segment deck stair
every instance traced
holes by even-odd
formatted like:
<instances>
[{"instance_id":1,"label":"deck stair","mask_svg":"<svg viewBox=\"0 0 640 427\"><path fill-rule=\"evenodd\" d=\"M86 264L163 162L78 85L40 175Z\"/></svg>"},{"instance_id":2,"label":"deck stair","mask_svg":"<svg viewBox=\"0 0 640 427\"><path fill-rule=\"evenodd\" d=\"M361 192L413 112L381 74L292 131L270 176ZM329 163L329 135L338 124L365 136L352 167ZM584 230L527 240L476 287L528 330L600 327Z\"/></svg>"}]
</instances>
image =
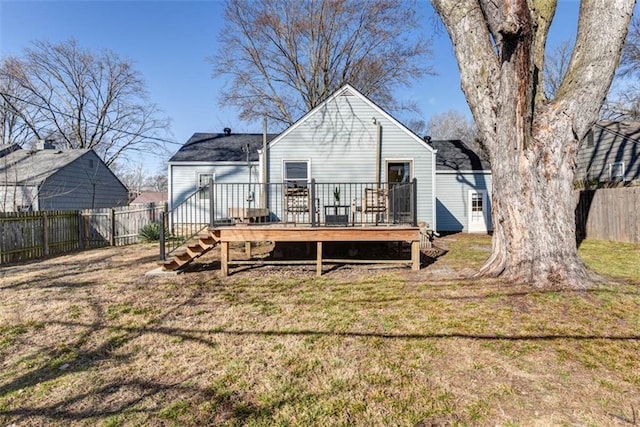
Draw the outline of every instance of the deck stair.
<instances>
[{"instance_id":1,"label":"deck stair","mask_svg":"<svg viewBox=\"0 0 640 427\"><path fill-rule=\"evenodd\" d=\"M182 246L171 253L168 259L159 263L165 271L176 271L184 268L196 259L207 253L216 247L220 243L219 234L214 230L204 231L198 235L196 241L191 241Z\"/></svg>"}]
</instances>

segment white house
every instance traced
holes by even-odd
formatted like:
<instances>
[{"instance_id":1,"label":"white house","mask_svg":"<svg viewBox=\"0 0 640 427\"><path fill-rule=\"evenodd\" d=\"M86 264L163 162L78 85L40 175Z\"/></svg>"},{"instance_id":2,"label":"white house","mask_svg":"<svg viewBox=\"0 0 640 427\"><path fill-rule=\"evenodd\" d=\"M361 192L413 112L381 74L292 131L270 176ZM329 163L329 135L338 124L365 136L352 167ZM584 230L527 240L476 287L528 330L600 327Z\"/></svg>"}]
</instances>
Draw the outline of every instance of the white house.
<instances>
[{"instance_id":1,"label":"white house","mask_svg":"<svg viewBox=\"0 0 640 427\"><path fill-rule=\"evenodd\" d=\"M442 231L486 231L490 229L489 200L490 181L482 164L473 164L477 156L460 142L442 141L432 144L417 135L350 85L347 84L280 134L235 134L228 129L218 134L195 133L169 161L169 199L170 209L186 203L191 205L189 220L210 210L212 205L211 196L215 199L216 217L237 216L236 204L248 202L251 209L261 208L269 211L259 214L270 220L289 221L292 206L285 201L288 187L305 188L313 181L312 197L307 198L312 210L304 203L298 207L307 215L304 220L310 222L317 220L321 223L333 216L347 217L353 222L386 222L412 220L426 223L440 231L440 215L445 216L447 211L458 221L444 221ZM244 191L242 201L227 186L224 194L209 192L207 185L210 181L216 184L242 184L249 189L249 197ZM455 172L445 171L448 160L438 157L439 146L447 154L470 157ZM385 205L378 211L372 202L378 190L385 194L376 201ZM478 223L479 216L484 219L483 227ZM409 205L416 207L406 212Z\"/></svg>"}]
</instances>

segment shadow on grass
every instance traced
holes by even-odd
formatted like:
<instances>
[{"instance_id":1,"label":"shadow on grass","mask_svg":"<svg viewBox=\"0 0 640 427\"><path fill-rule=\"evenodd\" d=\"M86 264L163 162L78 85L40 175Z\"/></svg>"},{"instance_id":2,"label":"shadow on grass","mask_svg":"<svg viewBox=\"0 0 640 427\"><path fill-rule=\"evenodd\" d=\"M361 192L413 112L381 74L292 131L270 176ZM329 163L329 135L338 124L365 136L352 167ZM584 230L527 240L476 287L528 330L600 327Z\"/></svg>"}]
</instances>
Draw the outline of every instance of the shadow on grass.
<instances>
[{"instance_id":1,"label":"shadow on grass","mask_svg":"<svg viewBox=\"0 0 640 427\"><path fill-rule=\"evenodd\" d=\"M158 256L148 256L138 257L113 261L116 256L122 256L119 254L114 254L99 258L100 262L92 262L90 268L84 268L74 272L73 269L74 265L70 265L68 270L62 269L58 273L54 274L47 273L46 270L39 270L39 263L43 262L43 259L37 260L31 260L19 265L23 267L33 266L33 271L36 271L43 276L32 276L24 280L13 283L9 285L0 286L0 290L8 290L24 288L53 288L57 287L76 288L92 286L93 282L84 282L83 284L69 283L57 283L56 281L60 279L67 278L72 274L85 274L103 271L106 269L104 263L108 263L108 268L117 269L122 269L129 268L133 265L151 263L157 260ZM46 277L46 284L37 284L42 282L42 277ZM70 254L63 254L57 257L62 260L64 256Z\"/></svg>"},{"instance_id":2,"label":"shadow on grass","mask_svg":"<svg viewBox=\"0 0 640 427\"><path fill-rule=\"evenodd\" d=\"M154 407L138 407L147 399L151 399L155 397L164 398L169 394L176 394L189 396L199 404L207 404L218 410L208 414L213 417L219 412L225 414L228 419L241 424L251 418L267 418L288 401L283 399L267 405L258 406L252 402L245 401L234 395L205 388L183 385L189 381L189 377L174 383L163 383L148 381L117 381L110 383L86 393L80 393L62 401L47 406L34 408L24 407L1 411L0 416L11 417L14 423L18 423L40 417L61 422L78 421L99 418L105 418L138 414L153 414L169 421L176 416L168 411L159 410ZM110 401L112 396L121 390L132 395L116 404L104 403ZM74 410L74 405L87 406L81 404L86 400L91 400L99 403L86 410ZM206 424L213 420L201 420ZM179 398L172 403L180 402ZM101 403L106 406L100 409Z\"/></svg>"},{"instance_id":3,"label":"shadow on grass","mask_svg":"<svg viewBox=\"0 0 640 427\"><path fill-rule=\"evenodd\" d=\"M83 328L83 332L72 342L61 348L49 351L45 356L46 362L5 384L0 384L0 397L65 376L90 370L107 361L114 366L128 363L134 355L120 351L125 345L147 333L196 342L209 347L217 347L216 336L295 337L376 338L386 340L432 340L455 339L486 341L509 341L513 342L570 340L577 341L599 340L620 341L640 341L640 334L581 334L569 333L505 334L495 333L479 334L455 332L438 332L414 334L361 331L340 331L317 329L206 329L167 327L160 324L183 307L198 303L205 294L224 292L232 288L238 293L251 290L258 292L247 303L264 298L260 293L273 292L273 286L264 285L264 291L254 280L247 283L233 283L217 286L201 285L189 291L184 300L169 307L142 326L114 325L109 323L103 308L96 301L91 302L92 317L96 322L79 322L51 320L45 323L64 328ZM127 378L104 385L87 392L76 392L71 396L46 406L29 407L29 402L20 402L17 408L4 407L0 411L0 422L26 422L38 417L63 422L140 413L148 413L163 417L158 408L144 404L144 399L166 400L166 396L179 392L203 404L209 403L224 408L212 414L224 413L228 418L241 423L253 417L269 417L280 406L290 402L282 401L258 406L237 396L185 384L188 378L168 384ZM574 294L601 293L624 294L628 292L609 289L597 289L586 291L512 291L500 282L493 284L458 283L438 283L435 290L425 285L426 298L446 300L477 299L553 294ZM350 299L344 296L340 301L347 304L358 303L377 303L401 300L401 298ZM453 287L477 293L481 288L487 291L482 295L447 295ZM96 347L91 346L91 338L107 330L111 334ZM114 401L111 397L121 391L133 394ZM339 291L354 285L338 283L332 290ZM280 291L288 293L292 290L288 286ZM86 401L99 403L86 406ZM87 346L91 350L79 350ZM296 299L295 304L302 304Z\"/></svg>"},{"instance_id":4,"label":"shadow on grass","mask_svg":"<svg viewBox=\"0 0 640 427\"><path fill-rule=\"evenodd\" d=\"M305 258L289 254L280 258L275 258L274 255L254 257L249 260L254 262L254 264L242 265L235 264L231 260L228 264L236 267L229 271L229 276L233 276L248 271L267 268L275 268L284 266L288 268L306 266L308 270L315 269L316 263L315 252L311 251ZM410 253L403 253L401 249L396 248L382 257L379 252L379 247L374 247L374 253L361 253L361 258L349 255L343 251L337 255L331 255L344 257L345 262L327 261L323 261L323 275L340 269L350 265L367 265L380 267L385 264L376 264L375 260L377 259L405 261L409 267L411 262ZM183 269L181 273L194 273L212 271L219 271L221 268L221 263L218 259L207 263L193 262ZM420 254L420 268L425 268L435 263L439 257L444 255L449 251L433 247L430 249L422 250ZM401 264L387 264L388 268L399 268ZM348 258L353 258L358 263L349 263ZM360 261L371 259L370 263ZM279 263L269 263L276 260ZM298 254L305 251L301 249ZM242 258L243 262L249 261ZM325 258L330 257L325 254ZM288 265L287 261L292 261ZM401 258L399 255L405 255Z\"/></svg>"}]
</instances>

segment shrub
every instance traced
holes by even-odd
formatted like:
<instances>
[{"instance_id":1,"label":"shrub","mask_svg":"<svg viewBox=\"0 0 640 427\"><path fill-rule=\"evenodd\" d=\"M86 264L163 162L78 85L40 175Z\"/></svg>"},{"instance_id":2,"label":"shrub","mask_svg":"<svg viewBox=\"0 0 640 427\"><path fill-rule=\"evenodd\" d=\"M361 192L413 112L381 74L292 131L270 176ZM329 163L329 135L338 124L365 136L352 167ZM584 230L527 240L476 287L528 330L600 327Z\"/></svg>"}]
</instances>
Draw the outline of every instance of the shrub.
<instances>
[{"instance_id":1,"label":"shrub","mask_svg":"<svg viewBox=\"0 0 640 427\"><path fill-rule=\"evenodd\" d=\"M146 225L140 230L139 235L140 239L144 242L154 242L160 240L160 228L159 223L153 222Z\"/></svg>"}]
</instances>

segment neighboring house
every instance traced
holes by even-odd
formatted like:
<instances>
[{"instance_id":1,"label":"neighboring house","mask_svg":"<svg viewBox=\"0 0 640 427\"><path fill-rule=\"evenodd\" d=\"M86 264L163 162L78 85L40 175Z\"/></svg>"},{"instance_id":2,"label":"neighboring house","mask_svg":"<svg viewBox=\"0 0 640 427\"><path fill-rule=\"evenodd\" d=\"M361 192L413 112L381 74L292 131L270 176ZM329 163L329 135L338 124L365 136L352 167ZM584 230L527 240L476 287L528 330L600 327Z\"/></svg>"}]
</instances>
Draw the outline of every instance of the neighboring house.
<instances>
[{"instance_id":1,"label":"neighboring house","mask_svg":"<svg viewBox=\"0 0 640 427\"><path fill-rule=\"evenodd\" d=\"M143 191L133 199L130 203L130 205L143 204L148 204L153 203L159 205L168 201L167 195L168 195L166 191Z\"/></svg>"},{"instance_id":2,"label":"neighboring house","mask_svg":"<svg viewBox=\"0 0 640 427\"><path fill-rule=\"evenodd\" d=\"M605 183L611 183L628 182L640 180L640 122L632 122L628 123L608 121L598 121L581 143L578 151L576 180L589 186Z\"/></svg>"},{"instance_id":3,"label":"neighboring house","mask_svg":"<svg viewBox=\"0 0 640 427\"><path fill-rule=\"evenodd\" d=\"M470 148L463 142L459 140L434 140L429 143L437 150L436 159L436 230L443 232L486 232L492 230L491 215L491 193L492 177L489 163L483 160Z\"/></svg>"},{"instance_id":4,"label":"neighboring house","mask_svg":"<svg viewBox=\"0 0 640 427\"><path fill-rule=\"evenodd\" d=\"M67 150L58 150L52 144L38 144L38 149L34 150L15 149L0 158L0 211L16 211L69 210L123 206L127 204L127 189L105 164L94 151L89 149Z\"/></svg>"},{"instance_id":5,"label":"neighboring house","mask_svg":"<svg viewBox=\"0 0 640 427\"><path fill-rule=\"evenodd\" d=\"M169 161L169 207L176 206L211 180L217 183L275 183L294 185L314 180L318 183L385 183L400 184L417 179L417 220L439 228L436 212L436 149L351 86L347 84L279 135L266 135L266 154L263 146L263 134L233 134L229 130L222 134L194 134ZM453 180L450 186L451 191L457 194L468 190L468 182ZM471 180L484 176L484 172L462 168L458 174ZM203 191L200 209L206 209L207 196ZM354 202L362 210L365 196L359 195L360 200ZM488 193L478 182L475 188L488 197ZM343 196L344 204L353 200ZM486 200L482 208L489 206ZM465 225L460 230L470 228ZM247 144L249 157L247 162Z\"/></svg>"}]
</instances>

